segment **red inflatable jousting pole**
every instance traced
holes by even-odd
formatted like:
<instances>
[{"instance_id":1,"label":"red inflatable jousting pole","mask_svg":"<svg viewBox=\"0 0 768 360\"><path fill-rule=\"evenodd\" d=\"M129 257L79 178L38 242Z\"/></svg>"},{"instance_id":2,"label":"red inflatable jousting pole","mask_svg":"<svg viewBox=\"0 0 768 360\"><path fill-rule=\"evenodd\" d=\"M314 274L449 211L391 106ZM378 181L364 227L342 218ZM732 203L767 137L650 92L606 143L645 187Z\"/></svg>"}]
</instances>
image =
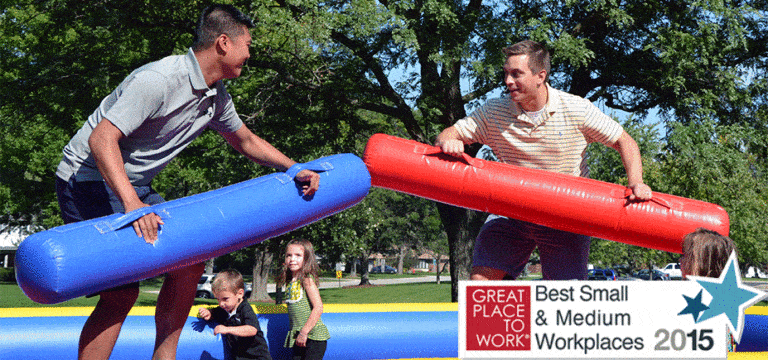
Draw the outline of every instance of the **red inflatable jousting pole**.
<instances>
[{"instance_id":1,"label":"red inflatable jousting pole","mask_svg":"<svg viewBox=\"0 0 768 360\"><path fill-rule=\"evenodd\" d=\"M676 253L682 253L682 238L701 226L725 235L729 234L729 216L722 207L706 202L655 192L651 201L629 201L627 197L630 190L624 186L585 178L487 161L466 156L461 159L442 153L439 148L413 141L377 133L368 140L363 158L371 176L371 186L389 189L461 207L505 216L558 229L609 240Z\"/></svg>"}]
</instances>

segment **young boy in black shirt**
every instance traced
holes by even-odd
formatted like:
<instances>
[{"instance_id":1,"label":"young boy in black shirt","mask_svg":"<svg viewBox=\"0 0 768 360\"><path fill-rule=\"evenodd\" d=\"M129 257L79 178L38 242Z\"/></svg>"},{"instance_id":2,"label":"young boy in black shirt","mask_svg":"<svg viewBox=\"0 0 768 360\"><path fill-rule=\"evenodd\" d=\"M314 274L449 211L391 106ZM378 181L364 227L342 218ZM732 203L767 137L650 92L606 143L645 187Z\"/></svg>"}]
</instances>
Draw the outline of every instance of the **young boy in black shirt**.
<instances>
[{"instance_id":1,"label":"young boy in black shirt","mask_svg":"<svg viewBox=\"0 0 768 360\"><path fill-rule=\"evenodd\" d=\"M257 316L252 308L244 298L245 291L243 278L241 274L235 270L227 270L217 274L212 283L212 290L220 305L212 310L204 307L199 308L199 317L207 321L212 319L219 324L214 329L214 334L222 334L226 348L227 358L236 360L251 359L272 360L267 343L260 328Z\"/></svg>"}]
</instances>

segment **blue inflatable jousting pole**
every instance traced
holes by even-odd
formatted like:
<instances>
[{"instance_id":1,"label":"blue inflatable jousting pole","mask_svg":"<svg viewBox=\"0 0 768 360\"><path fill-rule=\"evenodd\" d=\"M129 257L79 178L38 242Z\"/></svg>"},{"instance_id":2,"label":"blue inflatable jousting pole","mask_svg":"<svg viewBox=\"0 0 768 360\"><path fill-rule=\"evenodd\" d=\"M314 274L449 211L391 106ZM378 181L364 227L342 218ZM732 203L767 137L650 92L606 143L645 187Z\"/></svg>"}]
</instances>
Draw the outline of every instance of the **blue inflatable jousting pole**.
<instances>
[{"instance_id":1,"label":"blue inflatable jousting pole","mask_svg":"<svg viewBox=\"0 0 768 360\"><path fill-rule=\"evenodd\" d=\"M370 189L370 175L361 159L351 154L338 154L295 165L283 173L276 173L211 191L136 210L126 214L117 214L62 226L28 236L18 247L15 268L18 283L27 296L38 303L51 304L94 293L117 286L153 277L183 266L187 266L249 246L301 227L351 207L363 199ZM137 236L131 225L133 221L150 212L160 215L164 223L154 244L149 244ZM312 197L302 196L301 186L294 181L294 175L303 169L315 170L320 176L320 187Z\"/></svg>"}]
</instances>

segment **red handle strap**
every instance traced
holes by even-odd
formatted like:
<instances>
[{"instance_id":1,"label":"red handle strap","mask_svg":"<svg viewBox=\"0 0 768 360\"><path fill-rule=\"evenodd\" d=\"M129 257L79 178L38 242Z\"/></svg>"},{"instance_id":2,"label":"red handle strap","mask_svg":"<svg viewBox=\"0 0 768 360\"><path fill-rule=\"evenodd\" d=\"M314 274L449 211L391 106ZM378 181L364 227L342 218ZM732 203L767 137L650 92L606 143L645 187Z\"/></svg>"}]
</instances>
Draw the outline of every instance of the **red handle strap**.
<instances>
[{"instance_id":1,"label":"red handle strap","mask_svg":"<svg viewBox=\"0 0 768 360\"><path fill-rule=\"evenodd\" d=\"M444 154L440 148L435 146L430 146L426 145L422 151L417 147L415 150L416 153L427 155L433 155ZM469 165L476 168L482 168L483 164L482 160L472 157L466 153L462 152L462 160ZM445 154L450 156L450 154Z\"/></svg>"},{"instance_id":2,"label":"red handle strap","mask_svg":"<svg viewBox=\"0 0 768 360\"><path fill-rule=\"evenodd\" d=\"M669 209L671 209L671 205L666 201L662 199L655 196L648 200L646 201L651 201L656 203ZM625 190L624 197L628 199L630 195L634 194L633 193L632 189L628 187Z\"/></svg>"}]
</instances>

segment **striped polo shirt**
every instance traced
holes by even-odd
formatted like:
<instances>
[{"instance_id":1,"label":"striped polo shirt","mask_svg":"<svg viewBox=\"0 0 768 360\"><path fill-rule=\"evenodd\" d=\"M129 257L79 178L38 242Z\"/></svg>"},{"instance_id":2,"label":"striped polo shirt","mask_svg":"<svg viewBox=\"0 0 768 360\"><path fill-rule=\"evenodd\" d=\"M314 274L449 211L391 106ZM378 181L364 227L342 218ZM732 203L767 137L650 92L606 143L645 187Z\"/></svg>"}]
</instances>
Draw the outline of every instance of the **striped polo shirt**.
<instances>
[{"instance_id":1,"label":"striped polo shirt","mask_svg":"<svg viewBox=\"0 0 768 360\"><path fill-rule=\"evenodd\" d=\"M548 101L541 116L536 119L531 118L507 95L488 101L469 116L458 121L454 124L464 144L481 143L489 146L500 161L509 164L584 177L588 177L585 154L587 145L592 142L599 142L608 146L616 142L623 132L621 125L598 109L595 105L586 99L554 89L548 85Z\"/></svg>"}]
</instances>

